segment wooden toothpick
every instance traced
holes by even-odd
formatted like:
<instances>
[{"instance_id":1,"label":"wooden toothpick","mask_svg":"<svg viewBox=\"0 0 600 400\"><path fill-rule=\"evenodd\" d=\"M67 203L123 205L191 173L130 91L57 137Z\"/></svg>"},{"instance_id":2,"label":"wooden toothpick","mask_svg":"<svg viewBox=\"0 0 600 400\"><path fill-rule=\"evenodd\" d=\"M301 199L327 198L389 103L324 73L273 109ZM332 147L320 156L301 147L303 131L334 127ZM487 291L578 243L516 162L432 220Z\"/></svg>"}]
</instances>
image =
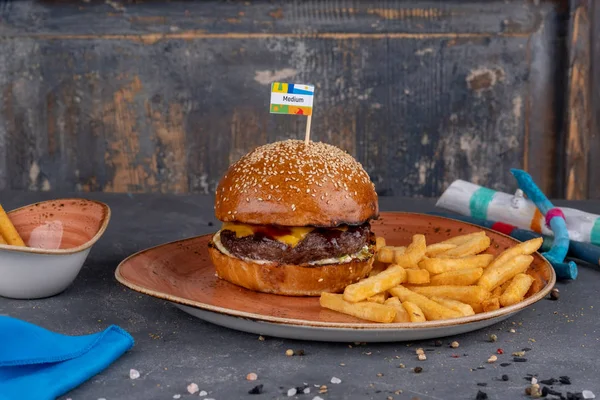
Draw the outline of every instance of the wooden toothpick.
<instances>
[{"instance_id":1,"label":"wooden toothpick","mask_svg":"<svg viewBox=\"0 0 600 400\"><path fill-rule=\"evenodd\" d=\"M310 136L311 122L312 115L309 115L307 118L306 132L305 135L305 144L308 145L310 140Z\"/></svg>"}]
</instances>

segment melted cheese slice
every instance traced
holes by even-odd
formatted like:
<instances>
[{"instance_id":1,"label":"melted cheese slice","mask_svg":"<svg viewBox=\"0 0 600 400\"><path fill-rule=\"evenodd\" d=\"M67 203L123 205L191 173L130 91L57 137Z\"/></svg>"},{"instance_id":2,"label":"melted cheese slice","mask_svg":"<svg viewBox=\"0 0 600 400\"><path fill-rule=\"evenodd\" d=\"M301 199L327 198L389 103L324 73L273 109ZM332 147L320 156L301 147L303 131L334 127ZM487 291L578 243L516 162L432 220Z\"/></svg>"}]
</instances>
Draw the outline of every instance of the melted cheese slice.
<instances>
[{"instance_id":1,"label":"melted cheese slice","mask_svg":"<svg viewBox=\"0 0 600 400\"><path fill-rule=\"evenodd\" d=\"M290 227L286 229L290 232L282 235L273 235L272 238L292 247L294 247L308 235L315 228L309 227ZM246 224L234 223L224 223L221 230L227 230L235 232L237 237L239 238L252 235L258 232L263 232L266 230L260 226L255 226Z\"/></svg>"}]
</instances>

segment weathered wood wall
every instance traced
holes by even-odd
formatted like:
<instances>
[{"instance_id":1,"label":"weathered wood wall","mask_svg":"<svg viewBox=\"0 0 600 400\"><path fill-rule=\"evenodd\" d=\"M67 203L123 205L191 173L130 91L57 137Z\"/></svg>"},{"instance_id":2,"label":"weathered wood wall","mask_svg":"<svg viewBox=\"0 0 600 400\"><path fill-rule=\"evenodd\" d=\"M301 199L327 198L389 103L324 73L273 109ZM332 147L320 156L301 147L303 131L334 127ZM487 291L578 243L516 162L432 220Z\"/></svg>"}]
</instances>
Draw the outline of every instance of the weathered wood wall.
<instances>
[{"instance_id":1,"label":"weathered wood wall","mask_svg":"<svg viewBox=\"0 0 600 400\"><path fill-rule=\"evenodd\" d=\"M312 139L330 142L348 150L364 164L382 195L436 196L454 179L460 178L502 190L515 188L509 167L527 168L548 194L560 197L564 193L560 154L565 77L562 2L544 1L249 1L170 1L0 1L0 189L109 191L124 192L211 192L229 164L258 144L304 135L304 118L268 114L269 85L274 79L310 83L317 85Z\"/></svg>"},{"instance_id":2,"label":"weathered wood wall","mask_svg":"<svg viewBox=\"0 0 600 400\"><path fill-rule=\"evenodd\" d=\"M570 16L568 48L568 73L567 106L566 111L567 119L566 133L567 137L566 150L566 197L570 199L587 199L590 184L588 169L590 162L590 152L592 128L591 123L592 114L591 81L592 54L591 49L592 0L575 0L570 2Z\"/></svg>"}]
</instances>

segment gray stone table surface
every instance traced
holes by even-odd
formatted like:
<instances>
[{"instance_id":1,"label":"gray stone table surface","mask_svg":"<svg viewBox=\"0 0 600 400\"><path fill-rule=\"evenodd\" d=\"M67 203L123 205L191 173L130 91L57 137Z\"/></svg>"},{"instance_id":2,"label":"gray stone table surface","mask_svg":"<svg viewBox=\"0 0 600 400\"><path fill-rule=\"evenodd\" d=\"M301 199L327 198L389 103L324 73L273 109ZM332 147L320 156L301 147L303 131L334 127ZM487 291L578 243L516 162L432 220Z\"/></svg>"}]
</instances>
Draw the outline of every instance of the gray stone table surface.
<instances>
[{"instance_id":1,"label":"gray stone table surface","mask_svg":"<svg viewBox=\"0 0 600 400\"><path fill-rule=\"evenodd\" d=\"M0 314L8 314L61 333L74 335L98 332L111 324L117 324L132 334L137 342L132 349L107 369L65 396L74 399L171 399L179 393L182 399L200 398L187 393L186 386L193 381L213 399L285 399L289 388L310 384L311 394L296 395L297 399L312 399L318 394L314 384L326 384L329 389L322 399L475 399L479 390L485 392L489 399L525 398L526 374L537 374L540 380L569 375L572 385L554 385L554 389L563 393L590 390L600 397L599 367L600 345L599 295L600 271L592 266L581 266L577 281L557 283L562 295L558 301L543 300L509 320L486 329L454 337L443 338L443 347L434 347L432 340L410 343L361 344L308 342L269 338L260 342L257 335L231 330L193 318L164 301L134 292L120 285L114 278L114 271L119 262L134 252L169 241L214 231L218 225L213 213L211 196L40 193L22 192L0 192L0 203L9 209L43 200L64 197L85 197L106 202L112 209L112 220L103 238L96 244L76 281L62 294L43 300L21 301L0 298ZM381 210L422 212L433 211L435 201L430 199L381 198ZM557 202L600 214L600 200L571 203ZM527 362L514 363L510 353L529 347ZM419 347L428 348L426 361L418 361L414 351ZM305 356L285 357L285 349L304 349ZM264 394L249 396L248 391L257 384L264 384ZM504 351L493 365L485 361L500 348ZM135 381L129 378L130 368L139 370L142 376ZM260 378L255 382L246 381L246 374L254 371ZM499 337L497 343L488 342L488 336L493 333ZM447 345L454 339L461 344L454 350ZM341 384L330 384L333 376L341 378ZM412 371L417 365L424 369L418 374ZM508 375L508 381L501 380L502 375Z\"/></svg>"}]
</instances>

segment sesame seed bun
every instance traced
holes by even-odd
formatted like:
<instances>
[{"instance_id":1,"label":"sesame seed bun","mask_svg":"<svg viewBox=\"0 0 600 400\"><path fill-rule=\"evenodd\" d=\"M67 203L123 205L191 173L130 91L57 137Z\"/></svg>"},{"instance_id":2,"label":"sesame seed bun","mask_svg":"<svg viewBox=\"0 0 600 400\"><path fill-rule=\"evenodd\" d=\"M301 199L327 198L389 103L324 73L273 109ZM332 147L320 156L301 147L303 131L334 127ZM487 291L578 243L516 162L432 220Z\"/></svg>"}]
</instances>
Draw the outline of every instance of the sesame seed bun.
<instances>
[{"instance_id":1,"label":"sesame seed bun","mask_svg":"<svg viewBox=\"0 0 600 400\"><path fill-rule=\"evenodd\" d=\"M359 225L378 216L378 198L373 184L360 163L347 153L334 146L318 142L305 143L299 140L287 140L272 143L256 148L231 166L217 187L215 203L215 217L224 222L235 222L264 225L333 227L344 224Z\"/></svg>"},{"instance_id":2,"label":"sesame seed bun","mask_svg":"<svg viewBox=\"0 0 600 400\"><path fill-rule=\"evenodd\" d=\"M287 264L268 264L256 263L225 255L211 243L209 247L209 254L214 265L218 277L236 285L255 291L274 294L292 296L318 296L323 292L337 293L342 292L345 287L362 279L371 271L374 258L372 257L363 261L354 261L342 264L333 264L316 267L311 267Z\"/></svg>"}]
</instances>

